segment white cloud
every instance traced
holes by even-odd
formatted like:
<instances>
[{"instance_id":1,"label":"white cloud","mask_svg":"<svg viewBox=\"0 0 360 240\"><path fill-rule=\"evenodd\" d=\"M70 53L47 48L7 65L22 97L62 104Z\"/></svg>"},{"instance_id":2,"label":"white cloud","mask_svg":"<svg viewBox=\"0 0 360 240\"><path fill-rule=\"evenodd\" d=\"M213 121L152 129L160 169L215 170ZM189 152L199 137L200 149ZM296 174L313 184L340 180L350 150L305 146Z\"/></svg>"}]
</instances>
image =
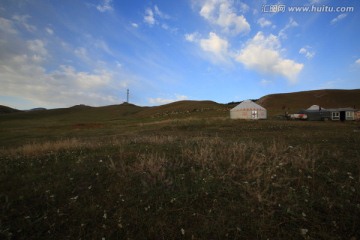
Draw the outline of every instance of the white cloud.
<instances>
[{"instance_id":1,"label":"white cloud","mask_svg":"<svg viewBox=\"0 0 360 240\"><path fill-rule=\"evenodd\" d=\"M111 78L111 73L105 70L97 70L96 69L94 73L76 71L75 67L70 66L66 66L64 65L59 67L59 69L48 75L52 78L62 79L63 81L77 84L78 88L85 90L91 88L96 88L104 86L110 82Z\"/></svg>"},{"instance_id":2,"label":"white cloud","mask_svg":"<svg viewBox=\"0 0 360 240\"><path fill-rule=\"evenodd\" d=\"M177 94L176 93L175 98L168 99L166 98L149 98L148 100L150 104L155 105L161 105L170 103L183 100L187 100L188 98L188 97L184 95L180 95Z\"/></svg>"},{"instance_id":3,"label":"white cloud","mask_svg":"<svg viewBox=\"0 0 360 240\"><path fill-rule=\"evenodd\" d=\"M242 2L240 2L240 8L241 12L245 13L249 11L250 9L250 7L246 4Z\"/></svg>"},{"instance_id":4,"label":"white cloud","mask_svg":"<svg viewBox=\"0 0 360 240\"><path fill-rule=\"evenodd\" d=\"M86 49L87 48L81 47L77 48L74 51L75 55L79 58L84 61L88 61L91 59L88 57L88 53Z\"/></svg>"},{"instance_id":5,"label":"white cloud","mask_svg":"<svg viewBox=\"0 0 360 240\"><path fill-rule=\"evenodd\" d=\"M355 63L356 64L359 66L360 66L360 58L356 60Z\"/></svg>"},{"instance_id":6,"label":"white cloud","mask_svg":"<svg viewBox=\"0 0 360 240\"><path fill-rule=\"evenodd\" d=\"M32 51L33 54L43 56L41 57L46 57L47 53L47 51L45 47L45 43L41 40L37 39L33 40L31 40L27 41L27 45L29 50Z\"/></svg>"},{"instance_id":7,"label":"white cloud","mask_svg":"<svg viewBox=\"0 0 360 240\"><path fill-rule=\"evenodd\" d=\"M116 100L116 95L108 94L104 94L105 89L111 87L115 87L111 82L112 76L111 72L104 70L94 70L94 72L89 72L77 71L73 66L61 66L56 70L48 73L39 61L34 61L33 56L26 54L22 55L16 55L6 61L0 60L0 82L1 84L0 95L5 96L11 96L26 100L35 105L47 107L69 106L81 103L99 106L97 105L113 104Z\"/></svg>"},{"instance_id":8,"label":"white cloud","mask_svg":"<svg viewBox=\"0 0 360 240\"><path fill-rule=\"evenodd\" d=\"M145 11L144 21L148 24L150 25L154 25L155 24L155 20L154 15L152 9L148 8Z\"/></svg>"},{"instance_id":9,"label":"white cloud","mask_svg":"<svg viewBox=\"0 0 360 240\"><path fill-rule=\"evenodd\" d=\"M1 53L0 58L0 96L8 96L28 102L31 106L56 107L60 107L69 106L81 103L95 106L112 104L119 102L118 89L121 89L135 78L120 68L111 67L104 63L94 59L92 55L83 47L73 49L70 45L63 43L66 48L67 55L66 56L67 63L51 69L46 68L47 64L52 64L53 59L50 54L51 50L46 41L39 39L24 39L12 28L13 24L16 20L9 20L0 18L0 49ZM98 53L95 49L106 50L106 44L102 40L93 42L91 50L96 54ZM82 67L81 71L76 68L78 64ZM80 59L73 59L76 55ZM61 63L61 58L57 60ZM5 36L4 31L8 32Z\"/></svg>"},{"instance_id":10,"label":"white cloud","mask_svg":"<svg viewBox=\"0 0 360 240\"><path fill-rule=\"evenodd\" d=\"M193 32L195 33L185 34L184 36L186 41L191 42L197 42L199 40L200 34L197 32Z\"/></svg>"},{"instance_id":11,"label":"white cloud","mask_svg":"<svg viewBox=\"0 0 360 240\"><path fill-rule=\"evenodd\" d=\"M306 47L302 47L299 51L299 53L304 55L307 59L311 59L312 58L315 56L315 52L310 50L312 48L308 46L304 46Z\"/></svg>"},{"instance_id":12,"label":"white cloud","mask_svg":"<svg viewBox=\"0 0 360 240\"><path fill-rule=\"evenodd\" d=\"M28 15L15 15L11 18L14 20L21 26L25 28L25 29L30 32L34 32L38 29L35 26L28 23L28 19L31 17Z\"/></svg>"},{"instance_id":13,"label":"white cloud","mask_svg":"<svg viewBox=\"0 0 360 240\"><path fill-rule=\"evenodd\" d=\"M272 22L268 20L267 20L263 17L259 19L258 20L257 22L262 28L267 27L272 25Z\"/></svg>"},{"instance_id":14,"label":"white cloud","mask_svg":"<svg viewBox=\"0 0 360 240\"><path fill-rule=\"evenodd\" d=\"M216 33L210 32L209 34L209 38L200 40L200 46L204 51L209 52L214 55L215 59L213 60L218 61L226 61L226 58L228 54L228 49L229 45L227 40L225 39L220 38Z\"/></svg>"},{"instance_id":15,"label":"white cloud","mask_svg":"<svg viewBox=\"0 0 360 240\"><path fill-rule=\"evenodd\" d=\"M281 29L278 35L280 37L284 39L288 38L287 37L286 31L291 28L299 26L299 24L292 18L290 18L288 23L287 23L283 29Z\"/></svg>"},{"instance_id":16,"label":"white cloud","mask_svg":"<svg viewBox=\"0 0 360 240\"><path fill-rule=\"evenodd\" d=\"M52 28L48 27L46 27L45 30L49 35L53 35L54 34L54 30Z\"/></svg>"},{"instance_id":17,"label":"white cloud","mask_svg":"<svg viewBox=\"0 0 360 240\"><path fill-rule=\"evenodd\" d=\"M144 21L146 23L152 26L155 24L159 24L159 19L170 19L170 17L168 14L164 13L161 11L160 10L156 4L153 8L148 8L145 10ZM176 29L168 26L166 23L160 23L161 27L166 30L176 31Z\"/></svg>"},{"instance_id":18,"label":"white cloud","mask_svg":"<svg viewBox=\"0 0 360 240\"><path fill-rule=\"evenodd\" d=\"M218 1L212 0L205 0L202 5L199 14L211 23L217 25L221 27L225 33L228 33L236 35L241 33L245 34L250 31L250 26L246 19L243 15L238 15L232 5L233 2L229 0L222 0ZM246 8L244 5L242 9Z\"/></svg>"},{"instance_id":19,"label":"white cloud","mask_svg":"<svg viewBox=\"0 0 360 240\"><path fill-rule=\"evenodd\" d=\"M8 34L16 34L17 32L18 31L14 28L13 23L13 22L7 19L0 17L0 31L2 31Z\"/></svg>"},{"instance_id":20,"label":"white cloud","mask_svg":"<svg viewBox=\"0 0 360 240\"><path fill-rule=\"evenodd\" d=\"M99 54L103 54L105 53L111 56L115 55L105 40L102 39L104 38L98 38L93 36L89 34L84 34L83 37L82 47L87 49L90 52L94 52L98 51L98 55ZM98 49L99 50L101 51L99 53Z\"/></svg>"},{"instance_id":21,"label":"white cloud","mask_svg":"<svg viewBox=\"0 0 360 240\"><path fill-rule=\"evenodd\" d=\"M98 40L94 40L93 46L96 48L101 50L106 53L110 55L113 55L113 53L106 42L102 40L96 39Z\"/></svg>"},{"instance_id":22,"label":"white cloud","mask_svg":"<svg viewBox=\"0 0 360 240\"><path fill-rule=\"evenodd\" d=\"M170 17L170 16L166 14L161 11L160 10L157 6L156 4L154 7L155 14L161 18L164 19L169 19Z\"/></svg>"},{"instance_id":23,"label":"white cloud","mask_svg":"<svg viewBox=\"0 0 360 240\"><path fill-rule=\"evenodd\" d=\"M240 62L250 69L254 69L262 73L266 74L270 74L279 75L284 77L288 79L291 83L295 83L297 80L297 75L302 71L303 65L292 60L283 58L281 55L281 45L279 39L275 36L271 34L267 38L262 32L258 32L252 39L248 41L246 45L240 52L235 59Z\"/></svg>"},{"instance_id":24,"label":"white cloud","mask_svg":"<svg viewBox=\"0 0 360 240\"><path fill-rule=\"evenodd\" d=\"M348 15L344 13L339 15L338 16L331 20L331 22L330 22L332 25L337 23L339 21L343 19Z\"/></svg>"},{"instance_id":25,"label":"white cloud","mask_svg":"<svg viewBox=\"0 0 360 240\"><path fill-rule=\"evenodd\" d=\"M69 106L81 103L85 103L91 105L102 105L114 103L117 96L112 94L105 94L104 91L111 82L112 76L110 72L104 70L92 73L88 72L80 72L70 66L61 66L53 72L47 73L44 68L38 65L29 63L28 57L15 59L12 66L7 65L6 71L1 71L0 76L6 76L10 81L6 81L2 83L2 88L1 95L9 95L20 98L27 99L32 102L49 106L60 106L67 105ZM16 67L17 73L11 72ZM115 87L112 82L111 86Z\"/></svg>"},{"instance_id":26,"label":"white cloud","mask_svg":"<svg viewBox=\"0 0 360 240\"><path fill-rule=\"evenodd\" d=\"M140 26L136 23L131 23L131 26L135 28L138 28Z\"/></svg>"},{"instance_id":27,"label":"white cloud","mask_svg":"<svg viewBox=\"0 0 360 240\"><path fill-rule=\"evenodd\" d=\"M97 10L99 10L101 12L112 11L113 9L112 4L112 0L101 0L101 3L100 4L96 6Z\"/></svg>"}]
</instances>

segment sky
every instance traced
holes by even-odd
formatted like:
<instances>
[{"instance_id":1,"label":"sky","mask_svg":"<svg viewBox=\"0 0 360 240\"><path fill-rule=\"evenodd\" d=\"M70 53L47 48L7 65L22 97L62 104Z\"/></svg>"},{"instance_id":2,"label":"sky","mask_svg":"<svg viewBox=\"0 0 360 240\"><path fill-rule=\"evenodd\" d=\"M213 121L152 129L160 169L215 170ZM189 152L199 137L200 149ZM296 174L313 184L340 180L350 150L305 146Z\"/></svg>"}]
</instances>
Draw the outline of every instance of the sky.
<instances>
[{"instance_id":1,"label":"sky","mask_svg":"<svg viewBox=\"0 0 360 240\"><path fill-rule=\"evenodd\" d=\"M218 0L65 0L1 0L0 5L0 104L19 109L29 109L38 107L53 108L68 107L79 104L94 106L120 104L126 101L126 90L130 91L130 103L142 106L155 106L181 100L210 100L222 103L259 98L268 94L323 89L360 89L360 0L277 0L272 1Z\"/></svg>"}]
</instances>

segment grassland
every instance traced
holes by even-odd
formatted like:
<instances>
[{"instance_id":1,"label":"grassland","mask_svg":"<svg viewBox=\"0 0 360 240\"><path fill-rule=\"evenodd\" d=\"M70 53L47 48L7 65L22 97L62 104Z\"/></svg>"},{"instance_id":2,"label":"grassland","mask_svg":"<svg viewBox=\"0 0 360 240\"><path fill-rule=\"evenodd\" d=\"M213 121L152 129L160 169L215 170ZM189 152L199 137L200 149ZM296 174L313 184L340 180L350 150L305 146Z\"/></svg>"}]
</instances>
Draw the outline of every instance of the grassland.
<instances>
[{"instance_id":1,"label":"grassland","mask_svg":"<svg viewBox=\"0 0 360 240\"><path fill-rule=\"evenodd\" d=\"M360 239L360 124L356 122L295 122L271 120L259 121L240 121L228 119L226 109L207 103L205 110L181 111L152 112L146 115L134 106L110 106L105 109L101 108L68 109L35 113L16 113L0 117L0 239L353 239Z\"/></svg>"}]
</instances>

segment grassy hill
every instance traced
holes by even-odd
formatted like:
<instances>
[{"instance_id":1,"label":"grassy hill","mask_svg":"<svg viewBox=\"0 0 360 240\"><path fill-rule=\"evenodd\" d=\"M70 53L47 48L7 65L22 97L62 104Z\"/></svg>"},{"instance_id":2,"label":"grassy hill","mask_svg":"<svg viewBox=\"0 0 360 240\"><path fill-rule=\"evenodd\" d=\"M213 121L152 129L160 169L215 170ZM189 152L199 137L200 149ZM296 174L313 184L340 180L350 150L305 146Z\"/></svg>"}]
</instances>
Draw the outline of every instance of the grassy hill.
<instances>
[{"instance_id":1,"label":"grassy hill","mask_svg":"<svg viewBox=\"0 0 360 240\"><path fill-rule=\"evenodd\" d=\"M259 99L257 103L261 105L267 109L270 115L282 114L286 111L293 113L295 113L302 109L308 108L312 105L319 105L325 108L350 107L360 108L360 89L356 89L354 90L319 90L296 92L292 93L274 94L267 95Z\"/></svg>"},{"instance_id":2,"label":"grassy hill","mask_svg":"<svg viewBox=\"0 0 360 240\"><path fill-rule=\"evenodd\" d=\"M14 119L23 120L40 119L48 121L54 121L54 120L66 122L81 121L89 122L98 121L105 121L117 119L120 117L125 117L136 113L146 108L141 107L131 104L122 104L118 105L113 105L98 107L94 107L82 105L77 105L72 107L66 108L53 109L41 111L36 111L14 112L14 114L10 114L1 117L4 119Z\"/></svg>"},{"instance_id":3,"label":"grassy hill","mask_svg":"<svg viewBox=\"0 0 360 240\"><path fill-rule=\"evenodd\" d=\"M221 115L229 110L228 106L211 101L198 101L182 100L184 101L179 101L159 106L154 107L150 107L139 112L136 115L140 117L153 117L151 118L160 117L175 117L198 116L217 116Z\"/></svg>"},{"instance_id":4,"label":"grassy hill","mask_svg":"<svg viewBox=\"0 0 360 240\"><path fill-rule=\"evenodd\" d=\"M77 106L68 108L54 109L43 111L31 111L0 115L0 141L7 145L20 144L34 140L48 139L49 138L54 139L84 136L90 136L94 138L100 135L104 135L119 134L130 128L130 126L136 124L133 122L142 121L135 118L131 117L140 110L144 110L145 108L130 104L120 104L101 107Z\"/></svg>"},{"instance_id":5,"label":"grassy hill","mask_svg":"<svg viewBox=\"0 0 360 240\"><path fill-rule=\"evenodd\" d=\"M0 114L4 114L11 113L20 112L20 110L14 109L6 106L0 105Z\"/></svg>"},{"instance_id":6,"label":"grassy hill","mask_svg":"<svg viewBox=\"0 0 360 240\"><path fill-rule=\"evenodd\" d=\"M225 117L229 116L229 110L238 104L221 104L211 101L199 101L183 100L159 106L149 107L142 107L127 103L100 107L92 107L84 105L78 105L68 108L58 109L54 109L43 111L34 111L24 112L4 106L0 106L0 113L13 113L12 116L4 117L3 118L22 120L36 118L45 119L48 121L55 121L72 122L76 121L85 122L110 121L124 119L142 120L146 121L156 118L166 119L173 118L200 117ZM268 110L268 116L271 117L275 115L282 114L286 111L291 113L295 113L312 105L319 105L325 108L348 107L360 108L360 89L353 90L320 90L297 92L292 93L272 94L264 96L256 102Z\"/></svg>"}]
</instances>

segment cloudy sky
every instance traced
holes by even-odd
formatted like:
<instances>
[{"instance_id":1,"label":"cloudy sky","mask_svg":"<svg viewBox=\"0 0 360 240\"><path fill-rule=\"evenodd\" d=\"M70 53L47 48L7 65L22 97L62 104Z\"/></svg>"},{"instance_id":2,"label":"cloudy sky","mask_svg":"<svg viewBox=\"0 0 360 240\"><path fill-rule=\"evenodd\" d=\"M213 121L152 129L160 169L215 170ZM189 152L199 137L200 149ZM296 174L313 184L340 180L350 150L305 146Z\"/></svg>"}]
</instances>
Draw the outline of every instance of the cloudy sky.
<instances>
[{"instance_id":1,"label":"cloudy sky","mask_svg":"<svg viewBox=\"0 0 360 240\"><path fill-rule=\"evenodd\" d=\"M122 103L126 100L126 89L130 89L130 102L143 106L159 105L179 100L211 100L222 103L260 97L267 94L329 88L353 89L360 87L360 2L356 0L281 0L267 1L223 0L128 0L1 0L0 5L0 104L20 109L39 107L54 108L82 104L98 106Z\"/></svg>"}]
</instances>

